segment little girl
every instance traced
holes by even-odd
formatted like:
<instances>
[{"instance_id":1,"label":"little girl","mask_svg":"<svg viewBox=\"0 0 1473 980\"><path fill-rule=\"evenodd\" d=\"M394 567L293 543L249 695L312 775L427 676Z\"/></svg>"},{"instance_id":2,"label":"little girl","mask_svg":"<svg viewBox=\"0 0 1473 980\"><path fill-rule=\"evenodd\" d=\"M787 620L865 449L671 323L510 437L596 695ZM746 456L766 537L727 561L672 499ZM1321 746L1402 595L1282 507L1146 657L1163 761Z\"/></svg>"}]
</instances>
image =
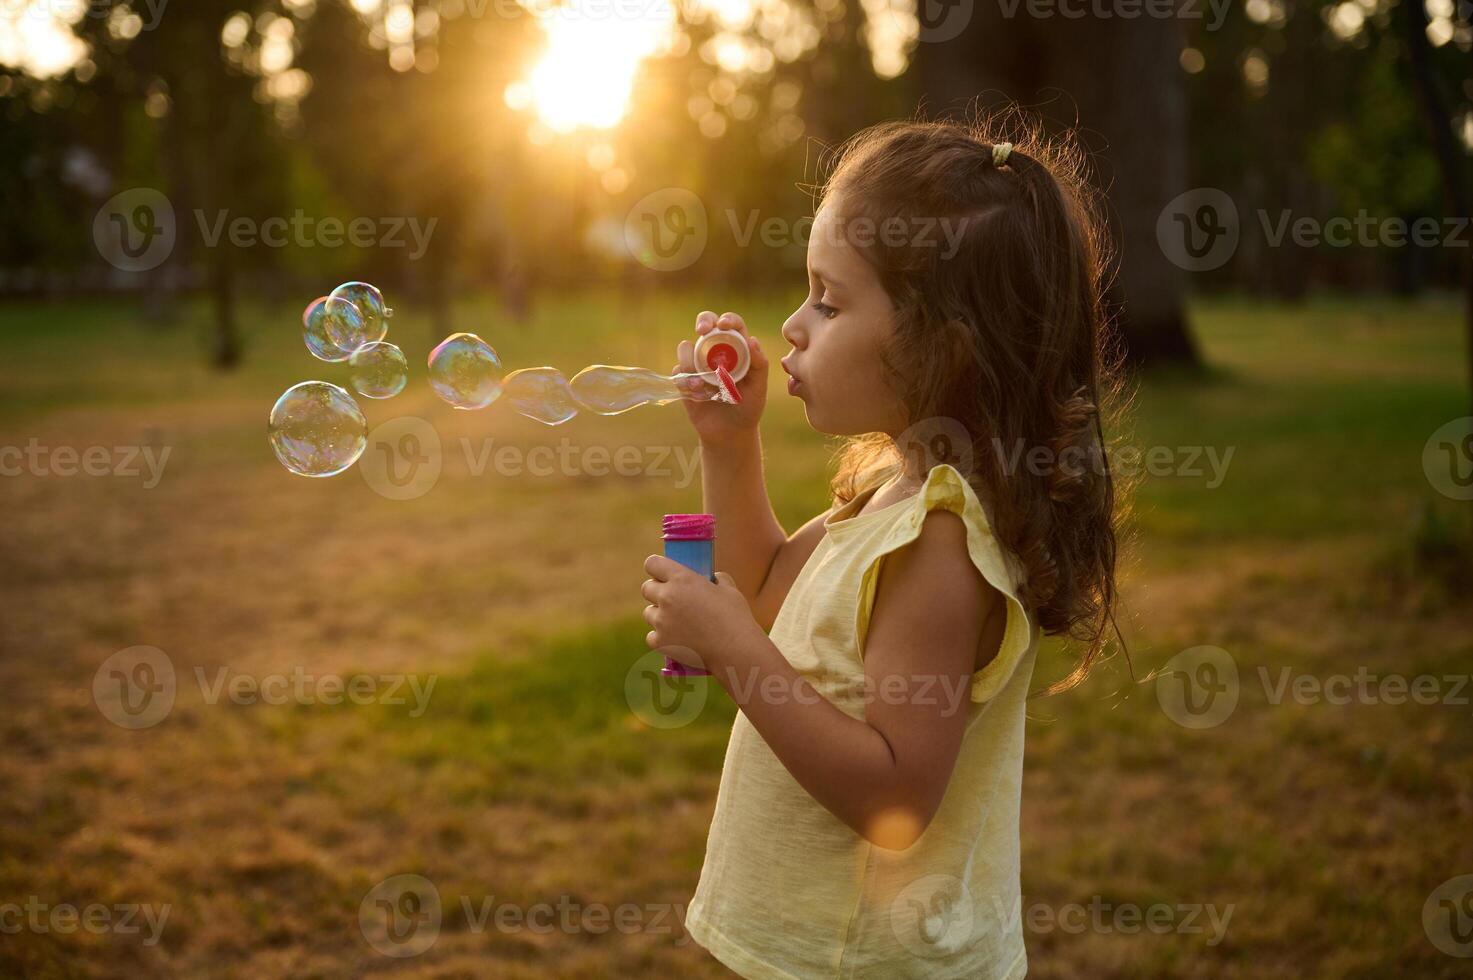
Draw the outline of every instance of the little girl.
<instances>
[{"instance_id":1,"label":"little girl","mask_svg":"<svg viewBox=\"0 0 1473 980\"><path fill-rule=\"evenodd\" d=\"M822 195L807 250L809 295L780 330L792 349L780 362L814 429L851 438L841 456L833 508L789 535L774 517L765 488L758 425L767 394L769 361L755 336L740 406L684 402L702 443L704 507L717 518L720 571L714 584L661 555L646 560L648 645L711 671L740 708L728 745L705 861L685 922L691 936L736 973L748 978L1017 978L1026 972L1019 876L1019 815L1025 708L1040 632L1079 639L1083 657L1058 689L1078 683L1103 646L1114 603L1115 507L1098 410L1103 392L1100 225L1076 150L1029 132L1015 146L992 138L993 124L913 123L873 126L846 143ZM702 312L695 331L747 330L739 316ZM678 371L693 370L690 341L680 344Z\"/></svg>"}]
</instances>

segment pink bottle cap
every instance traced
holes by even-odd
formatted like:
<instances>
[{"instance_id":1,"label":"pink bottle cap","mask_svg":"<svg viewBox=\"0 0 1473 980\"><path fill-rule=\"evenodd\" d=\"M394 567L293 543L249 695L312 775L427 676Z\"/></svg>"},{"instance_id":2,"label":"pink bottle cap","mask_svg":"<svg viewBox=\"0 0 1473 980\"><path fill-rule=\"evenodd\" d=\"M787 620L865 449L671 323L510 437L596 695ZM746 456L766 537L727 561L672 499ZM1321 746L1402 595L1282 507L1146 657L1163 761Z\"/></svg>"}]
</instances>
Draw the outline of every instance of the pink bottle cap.
<instances>
[{"instance_id":1,"label":"pink bottle cap","mask_svg":"<svg viewBox=\"0 0 1473 980\"><path fill-rule=\"evenodd\" d=\"M663 519L662 527L664 540L715 540L715 520L712 514L668 514Z\"/></svg>"}]
</instances>

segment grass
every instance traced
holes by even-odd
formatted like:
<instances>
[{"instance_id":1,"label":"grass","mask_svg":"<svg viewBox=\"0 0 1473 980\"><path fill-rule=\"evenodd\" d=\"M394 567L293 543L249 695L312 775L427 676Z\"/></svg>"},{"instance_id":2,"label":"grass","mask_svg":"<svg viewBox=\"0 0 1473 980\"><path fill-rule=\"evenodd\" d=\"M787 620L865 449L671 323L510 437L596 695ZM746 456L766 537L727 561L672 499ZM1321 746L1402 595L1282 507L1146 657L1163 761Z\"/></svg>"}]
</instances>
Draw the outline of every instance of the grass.
<instances>
[{"instance_id":1,"label":"grass","mask_svg":"<svg viewBox=\"0 0 1473 980\"><path fill-rule=\"evenodd\" d=\"M0 934L0 976L709 976L729 974L674 928L698 876L732 708L718 691L676 729L641 705L640 559L654 549L658 515L699 505L699 489L666 475L476 475L461 444L606 446L689 451L693 443L675 406L544 429L505 412L452 413L429 395L419 365L437 337L409 308L392 327L417 373L399 399L365 406L371 426L409 414L429 421L446 449L439 483L417 500L387 501L353 473L319 482L289 476L272 460L261 431L271 400L292 382L346 372L311 360L296 339L294 307L248 309L246 366L223 378L201 367L200 309L158 328L121 304L23 304L0 309L0 446L171 446L165 478L151 491L129 476L0 478L0 678L8 697L0 722L0 903L169 906L157 944L142 933L36 930ZM1076 904L1231 908L1225 934L1033 927L1026 936L1036 976L1457 976L1462 963L1431 944L1420 919L1427 896L1446 879L1473 871L1472 709L1465 705L1273 700L1276 678L1467 676L1473 643L1465 602L1450 599L1409 558L1424 507L1463 527L1467 508L1435 496L1421 470L1422 445L1436 427L1468 411L1457 309L1446 303L1323 300L1298 308L1222 300L1198 304L1193 316L1212 371L1206 379L1156 378L1141 383L1126 444L1170 448L1170 464L1141 478L1124 585L1133 674L1118 657L1069 694L1032 701L1023 812L1025 902L1056 912ZM522 326L482 302L456 308L457 324L490 338L509 367L622 362L664 367L698 306L684 296L550 299ZM404 675L433 686L427 704L211 703L206 683L227 676ZM108 722L92 700L93 677L106 657L140 643L164 649L180 678L175 707L158 726L130 732ZM1239 670L1240 703L1224 724L1198 732L1178 726L1159 706L1152 674L1180 651L1202 644L1229 650ZM797 406L774 392L764 430L774 505L788 527L824 508L828 442L807 430ZM435 882L445 913L434 948L403 960L379 955L359 927L359 908L378 881L408 872ZM560 901L645 910L636 930L498 928L480 918L486 901L525 908ZM773 337L785 299L726 297L703 304L742 310L762 336ZM1039 667L1039 686L1067 672L1067 656L1052 646ZM1208 448L1230 462L1211 489Z\"/></svg>"}]
</instances>

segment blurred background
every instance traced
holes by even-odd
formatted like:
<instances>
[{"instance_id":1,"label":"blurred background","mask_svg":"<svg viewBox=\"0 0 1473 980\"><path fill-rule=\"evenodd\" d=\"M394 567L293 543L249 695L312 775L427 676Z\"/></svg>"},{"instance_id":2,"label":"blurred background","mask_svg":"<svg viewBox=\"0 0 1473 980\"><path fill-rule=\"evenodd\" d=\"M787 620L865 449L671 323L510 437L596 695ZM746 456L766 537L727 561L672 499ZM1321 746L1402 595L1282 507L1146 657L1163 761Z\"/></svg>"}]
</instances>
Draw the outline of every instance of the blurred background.
<instances>
[{"instance_id":1,"label":"blurred background","mask_svg":"<svg viewBox=\"0 0 1473 980\"><path fill-rule=\"evenodd\" d=\"M688 0L132 0L0 0L0 718L0 976L729 976L679 929L701 863L732 707L719 689L652 678L637 587L664 513L699 509L697 445L677 405L543 427L505 408L455 413L425 384L425 355L451 331L478 332L511 368L604 362L667 369L699 310L737 310L772 352L785 315L802 300L805 235L825 151L870 122L1024 106L1052 129L1076 128L1106 199L1118 263L1110 297L1129 369L1130 408L1111 440L1136 489L1122 571L1128 647L1073 692L1032 701L1023 810L1024 927L1036 976L1464 976L1473 950L1473 688L1473 395L1473 229L1473 5L1452 0ZM347 385L348 367L313 360L302 343L301 309L353 278L382 287L411 373L402 395L361 405L370 431L358 466L324 481L289 474L270 453L265 417L283 389L312 377ZM764 426L770 494L789 529L826 508L832 450L777 385ZM1037 668L1039 689L1068 673L1070 650L1052 643Z\"/></svg>"}]
</instances>

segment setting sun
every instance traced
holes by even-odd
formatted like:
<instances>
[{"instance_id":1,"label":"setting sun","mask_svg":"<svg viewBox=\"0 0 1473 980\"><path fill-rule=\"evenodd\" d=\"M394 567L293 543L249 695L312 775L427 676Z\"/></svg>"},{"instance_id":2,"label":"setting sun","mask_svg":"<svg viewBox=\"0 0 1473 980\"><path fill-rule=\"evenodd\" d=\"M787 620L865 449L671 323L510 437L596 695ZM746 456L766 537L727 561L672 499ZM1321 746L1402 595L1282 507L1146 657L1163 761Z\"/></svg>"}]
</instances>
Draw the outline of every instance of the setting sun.
<instances>
[{"instance_id":1,"label":"setting sun","mask_svg":"<svg viewBox=\"0 0 1473 980\"><path fill-rule=\"evenodd\" d=\"M608 4L574 3L565 6L533 8L544 30L547 44L544 54L526 81L513 84L506 93L508 103L517 108L534 108L543 123L557 132L569 132L579 127L608 128L617 124L627 111L636 73L643 59L659 51L672 38L675 21L673 6L661 3L651 4L637 16L614 16Z\"/></svg>"}]
</instances>

